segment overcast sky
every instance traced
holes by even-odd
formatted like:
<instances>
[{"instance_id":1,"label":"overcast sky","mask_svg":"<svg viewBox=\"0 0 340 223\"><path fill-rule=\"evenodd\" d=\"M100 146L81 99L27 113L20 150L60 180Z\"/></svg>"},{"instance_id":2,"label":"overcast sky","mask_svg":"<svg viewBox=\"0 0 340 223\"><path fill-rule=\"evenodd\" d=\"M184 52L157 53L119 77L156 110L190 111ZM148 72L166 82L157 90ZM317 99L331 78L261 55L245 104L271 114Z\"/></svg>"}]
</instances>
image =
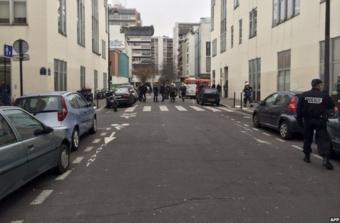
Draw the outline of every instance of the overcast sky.
<instances>
[{"instance_id":1,"label":"overcast sky","mask_svg":"<svg viewBox=\"0 0 340 223\"><path fill-rule=\"evenodd\" d=\"M173 28L176 22L198 22L201 17L210 17L210 0L110 0L108 1L122 2L126 6L130 8L136 8L141 14L143 25L154 25L155 29L155 36L166 35L172 37L173 35Z\"/></svg>"}]
</instances>

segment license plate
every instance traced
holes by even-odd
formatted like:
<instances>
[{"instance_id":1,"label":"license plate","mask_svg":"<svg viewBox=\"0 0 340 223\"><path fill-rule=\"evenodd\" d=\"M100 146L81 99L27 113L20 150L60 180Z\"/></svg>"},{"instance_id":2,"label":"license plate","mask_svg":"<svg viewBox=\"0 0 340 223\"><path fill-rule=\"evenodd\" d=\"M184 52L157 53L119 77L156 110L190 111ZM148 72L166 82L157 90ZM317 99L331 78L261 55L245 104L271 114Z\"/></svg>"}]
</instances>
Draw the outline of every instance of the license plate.
<instances>
[{"instance_id":1,"label":"license plate","mask_svg":"<svg viewBox=\"0 0 340 223\"><path fill-rule=\"evenodd\" d=\"M216 100L214 99L208 99L209 102L214 102Z\"/></svg>"}]
</instances>

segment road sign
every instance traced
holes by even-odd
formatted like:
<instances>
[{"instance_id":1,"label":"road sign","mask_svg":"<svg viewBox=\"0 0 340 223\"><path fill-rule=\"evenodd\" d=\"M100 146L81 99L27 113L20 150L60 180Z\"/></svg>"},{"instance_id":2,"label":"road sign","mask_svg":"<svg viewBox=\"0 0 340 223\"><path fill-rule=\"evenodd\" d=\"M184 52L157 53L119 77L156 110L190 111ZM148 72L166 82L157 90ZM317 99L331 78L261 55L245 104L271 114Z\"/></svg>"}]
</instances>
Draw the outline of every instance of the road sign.
<instances>
[{"instance_id":1,"label":"road sign","mask_svg":"<svg viewBox=\"0 0 340 223\"><path fill-rule=\"evenodd\" d=\"M30 60L30 56L27 54L23 54L22 61L29 61ZM14 55L13 57L13 61L20 61L20 55Z\"/></svg>"},{"instance_id":2,"label":"road sign","mask_svg":"<svg viewBox=\"0 0 340 223\"><path fill-rule=\"evenodd\" d=\"M5 43L4 48L4 56L10 58L13 56L13 47L9 45L6 45Z\"/></svg>"},{"instance_id":3,"label":"road sign","mask_svg":"<svg viewBox=\"0 0 340 223\"><path fill-rule=\"evenodd\" d=\"M19 39L20 40L16 40L13 45L14 50L19 54L23 54L27 53L29 49L29 45L28 44L25 40Z\"/></svg>"}]
</instances>

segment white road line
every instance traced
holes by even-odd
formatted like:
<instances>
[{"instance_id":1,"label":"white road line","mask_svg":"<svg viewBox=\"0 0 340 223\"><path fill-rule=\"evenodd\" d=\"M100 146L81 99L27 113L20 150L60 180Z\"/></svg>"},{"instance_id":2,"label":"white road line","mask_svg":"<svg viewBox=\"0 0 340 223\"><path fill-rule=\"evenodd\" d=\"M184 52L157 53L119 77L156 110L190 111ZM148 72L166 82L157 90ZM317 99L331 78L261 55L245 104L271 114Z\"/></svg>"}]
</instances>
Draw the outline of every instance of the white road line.
<instances>
[{"instance_id":1,"label":"white road line","mask_svg":"<svg viewBox=\"0 0 340 223\"><path fill-rule=\"evenodd\" d=\"M11 221L11 223L24 223L24 220L13 220L15 221Z\"/></svg>"},{"instance_id":2,"label":"white road line","mask_svg":"<svg viewBox=\"0 0 340 223\"><path fill-rule=\"evenodd\" d=\"M90 152L95 148L92 146L88 147L83 151L88 152Z\"/></svg>"},{"instance_id":3,"label":"white road line","mask_svg":"<svg viewBox=\"0 0 340 223\"><path fill-rule=\"evenodd\" d=\"M271 135L265 132L262 132L263 135L267 136L271 136Z\"/></svg>"},{"instance_id":4,"label":"white road line","mask_svg":"<svg viewBox=\"0 0 340 223\"><path fill-rule=\"evenodd\" d=\"M83 161L84 157L78 157L71 163L74 164L79 164Z\"/></svg>"},{"instance_id":5,"label":"white road line","mask_svg":"<svg viewBox=\"0 0 340 223\"><path fill-rule=\"evenodd\" d=\"M205 110L199 107L195 106L191 106L189 107L196 111L203 112L201 111L205 111Z\"/></svg>"},{"instance_id":6,"label":"white road line","mask_svg":"<svg viewBox=\"0 0 340 223\"><path fill-rule=\"evenodd\" d=\"M127 108L125 111L125 113L130 113L134 112L137 107L138 106L132 106L134 107Z\"/></svg>"},{"instance_id":7,"label":"white road line","mask_svg":"<svg viewBox=\"0 0 340 223\"><path fill-rule=\"evenodd\" d=\"M271 143L266 141L255 138L256 141L262 144L272 145L271 144Z\"/></svg>"},{"instance_id":8,"label":"white road line","mask_svg":"<svg viewBox=\"0 0 340 223\"><path fill-rule=\"evenodd\" d=\"M299 151L303 151L303 148L299 146L295 145L292 145L292 147L299 150Z\"/></svg>"},{"instance_id":9,"label":"white road line","mask_svg":"<svg viewBox=\"0 0 340 223\"><path fill-rule=\"evenodd\" d=\"M221 111L215 108L209 107L204 107L205 109L215 112L221 112Z\"/></svg>"},{"instance_id":10,"label":"white road line","mask_svg":"<svg viewBox=\"0 0 340 223\"><path fill-rule=\"evenodd\" d=\"M166 107L168 106L159 106L160 110L160 111L165 112L169 111L170 110Z\"/></svg>"},{"instance_id":11,"label":"white road line","mask_svg":"<svg viewBox=\"0 0 340 223\"><path fill-rule=\"evenodd\" d=\"M287 142L285 140L278 138L276 138L277 141L282 142Z\"/></svg>"},{"instance_id":12,"label":"white road line","mask_svg":"<svg viewBox=\"0 0 340 223\"><path fill-rule=\"evenodd\" d=\"M231 120L234 121L236 120L232 118Z\"/></svg>"},{"instance_id":13,"label":"white road line","mask_svg":"<svg viewBox=\"0 0 340 223\"><path fill-rule=\"evenodd\" d=\"M323 160L323 158L321 156L314 154L312 156L318 159Z\"/></svg>"},{"instance_id":14,"label":"white road line","mask_svg":"<svg viewBox=\"0 0 340 223\"><path fill-rule=\"evenodd\" d=\"M175 106L175 107L178 111L182 111L183 112L188 110L181 106Z\"/></svg>"},{"instance_id":15,"label":"white road line","mask_svg":"<svg viewBox=\"0 0 340 223\"><path fill-rule=\"evenodd\" d=\"M95 139L92 143L94 144L98 144L101 140L102 139Z\"/></svg>"},{"instance_id":16,"label":"white road line","mask_svg":"<svg viewBox=\"0 0 340 223\"><path fill-rule=\"evenodd\" d=\"M251 119L251 117L249 116L243 116L244 119Z\"/></svg>"},{"instance_id":17,"label":"white road line","mask_svg":"<svg viewBox=\"0 0 340 223\"><path fill-rule=\"evenodd\" d=\"M106 136L107 134L108 133L104 132L99 135L103 136Z\"/></svg>"},{"instance_id":18,"label":"white road line","mask_svg":"<svg viewBox=\"0 0 340 223\"><path fill-rule=\"evenodd\" d=\"M259 131L259 129L255 128L252 129L255 131Z\"/></svg>"},{"instance_id":19,"label":"white road line","mask_svg":"<svg viewBox=\"0 0 340 223\"><path fill-rule=\"evenodd\" d=\"M143 108L143 112L151 112L151 106L144 106Z\"/></svg>"},{"instance_id":20,"label":"white road line","mask_svg":"<svg viewBox=\"0 0 340 223\"><path fill-rule=\"evenodd\" d=\"M219 107L220 110L226 111L230 113L234 113L234 111L230 109L222 107Z\"/></svg>"},{"instance_id":21,"label":"white road line","mask_svg":"<svg viewBox=\"0 0 340 223\"><path fill-rule=\"evenodd\" d=\"M54 180L58 181L62 181L66 179L72 172L72 170L69 170L67 171L63 174L59 176Z\"/></svg>"},{"instance_id":22,"label":"white road line","mask_svg":"<svg viewBox=\"0 0 340 223\"><path fill-rule=\"evenodd\" d=\"M245 127L249 127L249 125L248 124L244 124Z\"/></svg>"},{"instance_id":23,"label":"white road line","mask_svg":"<svg viewBox=\"0 0 340 223\"><path fill-rule=\"evenodd\" d=\"M43 190L36 198L36 199L32 201L30 205L39 205L41 204L52 194L53 190Z\"/></svg>"}]
</instances>

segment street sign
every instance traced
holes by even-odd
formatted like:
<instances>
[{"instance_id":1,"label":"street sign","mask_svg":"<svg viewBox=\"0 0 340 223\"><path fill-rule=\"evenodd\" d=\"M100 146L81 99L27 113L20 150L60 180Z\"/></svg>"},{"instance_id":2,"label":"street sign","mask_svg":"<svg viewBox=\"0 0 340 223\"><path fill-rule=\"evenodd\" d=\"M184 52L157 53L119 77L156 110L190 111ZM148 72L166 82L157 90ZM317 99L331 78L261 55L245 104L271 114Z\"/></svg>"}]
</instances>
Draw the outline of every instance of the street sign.
<instances>
[{"instance_id":1,"label":"street sign","mask_svg":"<svg viewBox=\"0 0 340 223\"><path fill-rule=\"evenodd\" d=\"M29 49L29 45L28 44L25 40L19 39L20 40L16 40L13 45L13 47L16 53L17 52L19 54L23 54L27 53Z\"/></svg>"},{"instance_id":2,"label":"street sign","mask_svg":"<svg viewBox=\"0 0 340 223\"><path fill-rule=\"evenodd\" d=\"M27 54L23 54L23 55L22 59L21 57L22 61L29 61L30 60L30 56ZM14 55L13 57L13 61L20 61L20 55Z\"/></svg>"},{"instance_id":3,"label":"street sign","mask_svg":"<svg viewBox=\"0 0 340 223\"><path fill-rule=\"evenodd\" d=\"M4 56L10 58L13 56L13 47L9 45L6 45L5 43L4 48Z\"/></svg>"}]
</instances>

